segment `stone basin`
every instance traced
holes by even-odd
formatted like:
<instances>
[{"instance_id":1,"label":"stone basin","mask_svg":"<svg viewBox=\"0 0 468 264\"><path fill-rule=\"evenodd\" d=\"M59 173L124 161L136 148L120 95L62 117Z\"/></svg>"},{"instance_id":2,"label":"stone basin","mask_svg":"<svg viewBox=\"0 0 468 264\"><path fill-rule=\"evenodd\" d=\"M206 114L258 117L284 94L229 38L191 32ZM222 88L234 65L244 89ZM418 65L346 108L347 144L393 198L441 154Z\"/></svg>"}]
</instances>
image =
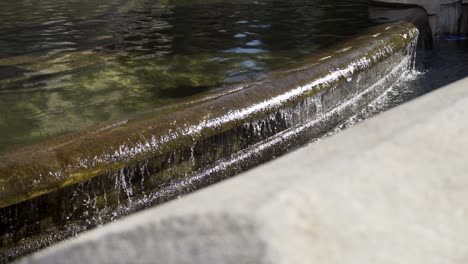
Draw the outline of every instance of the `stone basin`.
<instances>
[{"instance_id":1,"label":"stone basin","mask_svg":"<svg viewBox=\"0 0 468 264\"><path fill-rule=\"evenodd\" d=\"M213 93L206 97L182 102L167 111L139 119L120 122L113 125L50 139L30 146L19 148L0 154L0 175L1 251L5 261L38 249L87 229L151 205L159 203L223 179L281 154L325 133L394 84L413 63L418 29L405 21L376 27L361 35L306 58L301 62L270 73L262 80L246 83Z\"/></svg>"}]
</instances>

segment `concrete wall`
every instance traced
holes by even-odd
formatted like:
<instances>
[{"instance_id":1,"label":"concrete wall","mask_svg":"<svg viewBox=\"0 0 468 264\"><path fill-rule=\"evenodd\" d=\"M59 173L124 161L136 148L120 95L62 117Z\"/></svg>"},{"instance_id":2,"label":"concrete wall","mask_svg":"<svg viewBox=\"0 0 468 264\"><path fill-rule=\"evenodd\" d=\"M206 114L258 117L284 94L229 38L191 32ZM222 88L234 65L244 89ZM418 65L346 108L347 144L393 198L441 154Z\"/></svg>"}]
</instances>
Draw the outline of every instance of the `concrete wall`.
<instances>
[{"instance_id":1,"label":"concrete wall","mask_svg":"<svg viewBox=\"0 0 468 264\"><path fill-rule=\"evenodd\" d=\"M373 0L371 1L378 2L379 2L391 4L412 5L416 5L421 6L426 10L429 15L436 15L439 13L440 9L440 5L445 5L457 3L462 2L461 0ZM467 0L463 0L463 2L467 2Z\"/></svg>"},{"instance_id":2,"label":"concrete wall","mask_svg":"<svg viewBox=\"0 0 468 264\"><path fill-rule=\"evenodd\" d=\"M467 262L468 250L468 153L468 123L466 117L468 110L468 78L375 117L337 135L304 148L232 179L159 207L153 208L101 228L22 260L17 263L201 263L318 263L322 264L363 263L463 264Z\"/></svg>"},{"instance_id":3,"label":"concrete wall","mask_svg":"<svg viewBox=\"0 0 468 264\"><path fill-rule=\"evenodd\" d=\"M374 2L378 2L390 4L412 5L416 5L421 6L426 10L429 15L433 15L438 13L439 12L440 2L439 0L373 0Z\"/></svg>"},{"instance_id":4,"label":"concrete wall","mask_svg":"<svg viewBox=\"0 0 468 264\"><path fill-rule=\"evenodd\" d=\"M466 22L462 20L462 17L468 15L462 5L468 4L468 0L374 0L372 1L392 5L396 4L401 5L417 5L423 7L430 16L429 20L434 34L468 34Z\"/></svg>"}]
</instances>

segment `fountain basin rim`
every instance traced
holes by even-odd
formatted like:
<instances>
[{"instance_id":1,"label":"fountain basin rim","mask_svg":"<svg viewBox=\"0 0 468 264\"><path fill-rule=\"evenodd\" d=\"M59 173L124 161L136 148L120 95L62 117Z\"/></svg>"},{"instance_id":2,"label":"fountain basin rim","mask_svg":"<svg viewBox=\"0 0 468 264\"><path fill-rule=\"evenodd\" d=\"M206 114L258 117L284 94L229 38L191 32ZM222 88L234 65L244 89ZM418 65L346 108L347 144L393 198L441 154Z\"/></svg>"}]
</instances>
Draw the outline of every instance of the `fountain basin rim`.
<instances>
[{"instance_id":1,"label":"fountain basin rim","mask_svg":"<svg viewBox=\"0 0 468 264\"><path fill-rule=\"evenodd\" d=\"M399 22L372 28L367 32L341 44L308 57L303 62L272 72L263 80L246 84L243 89L239 89L195 103L189 103L170 112L121 123L116 126L78 133L70 136L59 137L30 146L20 148L0 154L0 208L34 198L61 188L82 182L97 176L119 170L143 160L165 153L179 146L190 146L198 141L258 119L294 102L314 95L322 91L331 89L339 83L349 81L354 75L367 69L380 62L395 52L404 49L417 38L418 31L415 26L407 22Z\"/></svg>"}]
</instances>

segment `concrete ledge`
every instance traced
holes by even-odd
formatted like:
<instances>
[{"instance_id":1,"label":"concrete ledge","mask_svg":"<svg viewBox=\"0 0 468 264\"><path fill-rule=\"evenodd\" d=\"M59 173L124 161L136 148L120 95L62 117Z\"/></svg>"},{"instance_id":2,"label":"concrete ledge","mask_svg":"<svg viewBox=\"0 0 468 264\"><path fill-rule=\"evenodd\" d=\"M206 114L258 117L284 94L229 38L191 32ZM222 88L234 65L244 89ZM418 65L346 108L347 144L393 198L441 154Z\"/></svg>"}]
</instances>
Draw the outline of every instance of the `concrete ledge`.
<instances>
[{"instance_id":1,"label":"concrete ledge","mask_svg":"<svg viewBox=\"0 0 468 264\"><path fill-rule=\"evenodd\" d=\"M440 0L371 0L374 2L378 2L390 4L407 5L415 5L423 7L429 15L435 15L439 13L439 10L441 2ZM452 0L455 1L459 1L457 0Z\"/></svg>"},{"instance_id":2,"label":"concrete ledge","mask_svg":"<svg viewBox=\"0 0 468 264\"><path fill-rule=\"evenodd\" d=\"M183 198L118 221L22 260L18 263L155 263L312 263L466 263L468 236L468 166L466 150L468 146L468 124L465 119L468 112L468 78L382 114L335 136L304 148L235 178Z\"/></svg>"},{"instance_id":3,"label":"concrete ledge","mask_svg":"<svg viewBox=\"0 0 468 264\"><path fill-rule=\"evenodd\" d=\"M457 3L464 3L467 1L465 0L373 0L371 1L390 4L407 5L415 5L423 7L429 15L435 15L439 14L441 5L447 5Z\"/></svg>"},{"instance_id":4,"label":"concrete ledge","mask_svg":"<svg viewBox=\"0 0 468 264\"><path fill-rule=\"evenodd\" d=\"M464 35L468 34L466 17L468 14L465 6L468 2L467 0L372 0L372 2L392 6L419 6L425 9L429 16L429 23L433 33L436 34L460 34Z\"/></svg>"}]
</instances>

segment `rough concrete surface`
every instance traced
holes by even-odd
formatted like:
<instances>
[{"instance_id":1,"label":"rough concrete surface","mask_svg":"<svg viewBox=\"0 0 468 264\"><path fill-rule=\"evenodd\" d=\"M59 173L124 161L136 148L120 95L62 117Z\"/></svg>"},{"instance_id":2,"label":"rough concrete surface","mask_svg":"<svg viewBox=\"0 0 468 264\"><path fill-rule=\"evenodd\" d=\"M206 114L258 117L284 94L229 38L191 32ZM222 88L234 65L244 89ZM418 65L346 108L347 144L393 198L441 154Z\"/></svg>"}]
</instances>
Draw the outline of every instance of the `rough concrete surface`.
<instances>
[{"instance_id":1,"label":"rough concrete surface","mask_svg":"<svg viewBox=\"0 0 468 264\"><path fill-rule=\"evenodd\" d=\"M224 182L159 207L153 208L123 219L41 252L18 263L286 263L320 263L324 264L351 263L410 263L415 264L468 263L468 176L468 123L466 119L468 112L468 78L368 120L350 129Z\"/></svg>"}]
</instances>

